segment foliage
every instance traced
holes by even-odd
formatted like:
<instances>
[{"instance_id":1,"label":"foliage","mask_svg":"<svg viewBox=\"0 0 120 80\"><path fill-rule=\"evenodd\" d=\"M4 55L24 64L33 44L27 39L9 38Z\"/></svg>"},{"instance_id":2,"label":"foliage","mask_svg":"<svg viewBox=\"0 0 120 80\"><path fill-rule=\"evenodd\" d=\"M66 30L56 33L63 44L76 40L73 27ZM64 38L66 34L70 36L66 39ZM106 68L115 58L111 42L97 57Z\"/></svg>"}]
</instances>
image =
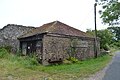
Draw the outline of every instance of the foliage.
<instances>
[{"instance_id":1,"label":"foliage","mask_svg":"<svg viewBox=\"0 0 120 80\"><path fill-rule=\"evenodd\" d=\"M76 47L78 43L78 39L71 39L71 43L69 48L68 51L68 55L71 57L75 57L76 51Z\"/></svg>"},{"instance_id":2,"label":"foliage","mask_svg":"<svg viewBox=\"0 0 120 80\"><path fill-rule=\"evenodd\" d=\"M120 48L120 40L116 41L114 41L111 46L112 47Z\"/></svg>"},{"instance_id":3,"label":"foliage","mask_svg":"<svg viewBox=\"0 0 120 80\"><path fill-rule=\"evenodd\" d=\"M72 62L70 60L66 59L63 61L63 64L72 64Z\"/></svg>"},{"instance_id":4,"label":"foliage","mask_svg":"<svg viewBox=\"0 0 120 80\"><path fill-rule=\"evenodd\" d=\"M68 51L69 58L67 60L63 61L63 63L70 64L71 63L75 63L80 62L78 61L80 60L76 59L75 54L77 53L77 49L76 48L78 44L78 41L80 41L76 38L71 38L71 43L69 48Z\"/></svg>"},{"instance_id":5,"label":"foliage","mask_svg":"<svg viewBox=\"0 0 120 80\"><path fill-rule=\"evenodd\" d=\"M120 27L108 27L108 31L109 30L113 33L114 37L113 36L112 44L109 46L116 48L120 48Z\"/></svg>"},{"instance_id":6,"label":"foliage","mask_svg":"<svg viewBox=\"0 0 120 80\"><path fill-rule=\"evenodd\" d=\"M22 65L23 66L25 66L31 68L31 67L39 64L35 57L24 56L20 56L11 54L4 48L0 48L0 58L8 59L8 60L13 62L14 64L14 62Z\"/></svg>"},{"instance_id":7,"label":"foliage","mask_svg":"<svg viewBox=\"0 0 120 80\"><path fill-rule=\"evenodd\" d=\"M114 41L120 40L120 27L108 27L107 29L109 30L115 35L113 39L114 39Z\"/></svg>"},{"instance_id":8,"label":"foliage","mask_svg":"<svg viewBox=\"0 0 120 80\"><path fill-rule=\"evenodd\" d=\"M80 61L74 57L69 57L69 59L67 59L73 63L78 63Z\"/></svg>"},{"instance_id":9,"label":"foliage","mask_svg":"<svg viewBox=\"0 0 120 80\"><path fill-rule=\"evenodd\" d=\"M111 44L113 38L113 34L108 30L107 29L103 30L99 30L97 34L97 35L100 39L100 47L106 50L110 49L109 48L110 43Z\"/></svg>"},{"instance_id":10,"label":"foliage","mask_svg":"<svg viewBox=\"0 0 120 80\"><path fill-rule=\"evenodd\" d=\"M0 47L0 48L4 48L5 49L10 53L12 48L11 46L4 46Z\"/></svg>"},{"instance_id":11,"label":"foliage","mask_svg":"<svg viewBox=\"0 0 120 80\"><path fill-rule=\"evenodd\" d=\"M112 25L119 24L120 16L120 2L118 0L102 0L102 3L104 1L104 4L102 4L103 8L103 10L99 12L103 13L102 14L101 17L104 23L106 23L110 25Z\"/></svg>"},{"instance_id":12,"label":"foliage","mask_svg":"<svg viewBox=\"0 0 120 80\"><path fill-rule=\"evenodd\" d=\"M100 48L103 49L108 50L109 49L109 45L110 45L114 36L111 31L110 31L106 29L102 30L98 30L97 33L97 37L101 38L100 39ZM94 30L91 30L87 31L87 34L89 34L89 33L94 35L95 31L94 33Z\"/></svg>"},{"instance_id":13,"label":"foliage","mask_svg":"<svg viewBox=\"0 0 120 80\"><path fill-rule=\"evenodd\" d=\"M88 28L86 32L89 36L93 37L91 36L93 36L94 38L95 34L94 30L89 29Z\"/></svg>"},{"instance_id":14,"label":"foliage","mask_svg":"<svg viewBox=\"0 0 120 80\"><path fill-rule=\"evenodd\" d=\"M0 48L0 58L4 58L8 56L9 54L6 49L2 48Z\"/></svg>"},{"instance_id":15,"label":"foliage","mask_svg":"<svg viewBox=\"0 0 120 80\"><path fill-rule=\"evenodd\" d=\"M6 58L0 58L0 79L3 80L3 79L7 80L10 75L12 78L16 80L16 79L23 80L41 80L48 79L59 80L57 79L63 80L61 79L66 80L71 79L76 80L82 78L80 77L84 77L89 76L89 75L94 73L100 70L104 67L105 67L107 63L111 60L111 56L107 55L105 55L101 57L99 57L95 59L89 59L85 61L82 61L78 63L70 64L69 65L67 64L56 65L46 66L39 65L34 64L34 60L36 59L32 58L32 60L30 57L22 56L18 56L10 54L9 53L9 57L8 58L4 57ZM3 50L2 51L3 53Z\"/></svg>"},{"instance_id":16,"label":"foliage","mask_svg":"<svg viewBox=\"0 0 120 80\"><path fill-rule=\"evenodd\" d=\"M120 2L117 0L103 0L101 1L105 3L101 5L103 6L103 8L102 12L101 17L102 18L104 23L106 23L110 25L115 25L113 26L120 24L119 21L120 23ZM108 30L109 30L113 33L114 37L113 36L112 43L109 45L112 47L117 47L115 48L120 47L120 27L109 27Z\"/></svg>"}]
</instances>

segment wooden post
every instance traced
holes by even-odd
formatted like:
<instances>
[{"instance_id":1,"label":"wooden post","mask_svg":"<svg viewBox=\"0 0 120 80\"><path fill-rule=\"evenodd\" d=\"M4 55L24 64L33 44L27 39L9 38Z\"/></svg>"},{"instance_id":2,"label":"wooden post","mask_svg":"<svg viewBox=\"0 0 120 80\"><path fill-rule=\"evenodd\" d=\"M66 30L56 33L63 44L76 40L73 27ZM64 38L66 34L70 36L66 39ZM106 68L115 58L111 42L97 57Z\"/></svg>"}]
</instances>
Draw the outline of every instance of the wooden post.
<instances>
[{"instance_id":1,"label":"wooden post","mask_svg":"<svg viewBox=\"0 0 120 80\"><path fill-rule=\"evenodd\" d=\"M95 3L94 6L94 17L95 29L95 58L97 58L98 51L97 50L97 46L98 48L97 43L97 31L96 18L96 9L97 3ZM96 0L96 1L97 1L98 0Z\"/></svg>"}]
</instances>

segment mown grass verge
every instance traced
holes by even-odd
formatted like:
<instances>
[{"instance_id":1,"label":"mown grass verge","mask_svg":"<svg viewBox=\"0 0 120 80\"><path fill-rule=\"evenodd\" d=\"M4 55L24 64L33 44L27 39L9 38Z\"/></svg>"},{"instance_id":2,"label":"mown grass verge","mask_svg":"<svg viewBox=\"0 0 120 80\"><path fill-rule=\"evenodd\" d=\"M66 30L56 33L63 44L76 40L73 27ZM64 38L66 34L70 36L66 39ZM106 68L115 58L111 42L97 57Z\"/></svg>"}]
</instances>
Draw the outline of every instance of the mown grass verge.
<instances>
[{"instance_id":1,"label":"mown grass verge","mask_svg":"<svg viewBox=\"0 0 120 80\"><path fill-rule=\"evenodd\" d=\"M4 49L0 49L0 80L9 80L7 79L16 80L70 80L70 79L72 80L81 79L90 75L90 74L94 74L96 72L100 70L104 67L105 67L107 63L111 60L112 57L110 55L106 55L99 57L95 59L90 59L83 61L77 62L79 63L69 64L54 65L48 66L43 66L38 63L37 62L35 58L27 57L23 57L15 55L10 54Z\"/></svg>"}]
</instances>

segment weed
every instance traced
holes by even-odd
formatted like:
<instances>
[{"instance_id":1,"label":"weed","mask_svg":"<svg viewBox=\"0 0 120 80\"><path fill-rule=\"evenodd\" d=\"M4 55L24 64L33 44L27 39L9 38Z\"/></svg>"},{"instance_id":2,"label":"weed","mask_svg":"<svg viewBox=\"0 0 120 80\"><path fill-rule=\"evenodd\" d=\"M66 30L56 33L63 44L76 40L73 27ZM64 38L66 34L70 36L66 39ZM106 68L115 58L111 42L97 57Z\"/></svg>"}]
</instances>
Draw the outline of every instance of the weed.
<instances>
[{"instance_id":1,"label":"weed","mask_svg":"<svg viewBox=\"0 0 120 80\"><path fill-rule=\"evenodd\" d=\"M13 76L13 78L20 80L44 80L45 77L47 77L54 80L60 80L77 79L84 77L85 77L96 72L100 70L104 67L105 67L107 63L111 60L111 56L110 56L107 54L99 57L95 59L88 59L84 61L81 61L77 63L72 63L67 62L68 64L53 65L47 66L40 65L34 57L25 56L21 56L10 54L4 49L0 49L0 78L2 78L6 80L7 80L8 76L7 74L9 74ZM76 61L76 60L72 58L72 61Z\"/></svg>"},{"instance_id":2,"label":"weed","mask_svg":"<svg viewBox=\"0 0 120 80\"><path fill-rule=\"evenodd\" d=\"M8 57L9 54L6 49L2 48L0 48L0 58L3 58Z\"/></svg>"}]
</instances>

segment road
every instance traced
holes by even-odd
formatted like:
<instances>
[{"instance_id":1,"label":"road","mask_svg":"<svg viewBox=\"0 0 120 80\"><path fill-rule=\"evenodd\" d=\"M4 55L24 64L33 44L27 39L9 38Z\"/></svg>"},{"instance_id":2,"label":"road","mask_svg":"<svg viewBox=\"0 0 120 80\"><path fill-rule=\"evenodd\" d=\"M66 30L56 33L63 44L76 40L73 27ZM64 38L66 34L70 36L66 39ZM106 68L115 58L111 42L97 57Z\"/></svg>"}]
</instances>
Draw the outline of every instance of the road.
<instances>
[{"instance_id":1,"label":"road","mask_svg":"<svg viewBox=\"0 0 120 80\"><path fill-rule=\"evenodd\" d=\"M105 75L102 80L120 80L120 52L116 52L115 55L115 57L114 57L112 62L108 68L105 74Z\"/></svg>"}]
</instances>

